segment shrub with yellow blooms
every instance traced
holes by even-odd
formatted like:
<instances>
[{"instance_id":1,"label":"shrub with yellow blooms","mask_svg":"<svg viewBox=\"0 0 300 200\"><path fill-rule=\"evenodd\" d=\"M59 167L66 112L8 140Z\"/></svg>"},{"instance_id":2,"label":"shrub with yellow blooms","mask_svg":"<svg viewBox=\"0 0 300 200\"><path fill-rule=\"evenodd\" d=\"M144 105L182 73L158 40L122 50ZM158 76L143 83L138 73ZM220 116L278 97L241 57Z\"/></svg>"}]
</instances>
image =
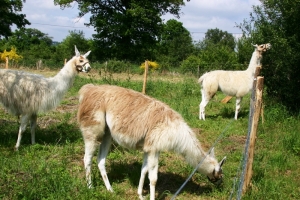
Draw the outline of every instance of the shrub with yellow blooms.
<instances>
[{"instance_id":1,"label":"shrub with yellow blooms","mask_svg":"<svg viewBox=\"0 0 300 200\"><path fill-rule=\"evenodd\" d=\"M156 62L149 61L145 61L144 63L142 63L140 67L141 69L145 69L145 63L146 62L148 62L148 68L152 70L155 70L159 68L159 64Z\"/></svg>"},{"instance_id":2,"label":"shrub with yellow blooms","mask_svg":"<svg viewBox=\"0 0 300 200\"><path fill-rule=\"evenodd\" d=\"M2 61L6 61L6 57L8 57L9 60L12 60L17 62L22 59L24 58L16 53L16 48L14 47L12 47L10 51L3 50L5 51L2 54L0 51L0 60Z\"/></svg>"}]
</instances>

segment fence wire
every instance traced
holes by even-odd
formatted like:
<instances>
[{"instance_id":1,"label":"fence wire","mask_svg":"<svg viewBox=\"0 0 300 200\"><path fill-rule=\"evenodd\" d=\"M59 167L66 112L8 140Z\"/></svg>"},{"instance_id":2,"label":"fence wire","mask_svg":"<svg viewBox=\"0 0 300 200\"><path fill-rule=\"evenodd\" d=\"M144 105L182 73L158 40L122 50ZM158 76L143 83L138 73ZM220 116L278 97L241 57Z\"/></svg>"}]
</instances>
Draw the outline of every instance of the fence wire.
<instances>
[{"instance_id":1,"label":"fence wire","mask_svg":"<svg viewBox=\"0 0 300 200\"><path fill-rule=\"evenodd\" d=\"M175 200L176 197L184 187L187 183L192 177L202 163L205 159L211 152L212 150L221 139L230 126L231 124L234 120L233 118L228 124L223 131L216 140L209 150L205 157L201 159L197 166L194 169L190 175L186 180L176 192L172 197L171 200Z\"/></svg>"}]
</instances>

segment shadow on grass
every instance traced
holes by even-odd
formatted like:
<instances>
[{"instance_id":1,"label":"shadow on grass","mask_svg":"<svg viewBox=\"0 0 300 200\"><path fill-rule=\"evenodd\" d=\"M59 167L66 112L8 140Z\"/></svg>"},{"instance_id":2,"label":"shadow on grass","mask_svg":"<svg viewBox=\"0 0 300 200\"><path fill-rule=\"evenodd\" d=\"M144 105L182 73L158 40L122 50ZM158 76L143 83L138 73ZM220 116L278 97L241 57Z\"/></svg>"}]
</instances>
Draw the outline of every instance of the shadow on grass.
<instances>
[{"instance_id":1,"label":"shadow on grass","mask_svg":"<svg viewBox=\"0 0 300 200\"><path fill-rule=\"evenodd\" d=\"M220 117L228 119L234 119L235 114L235 110L231 111L230 111L226 109L222 109L221 111L215 114L205 114L205 119L218 119ZM238 119L240 118L244 118L249 116L249 110L243 110L238 113Z\"/></svg>"},{"instance_id":2,"label":"shadow on grass","mask_svg":"<svg viewBox=\"0 0 300 200\"><path fill-rule=\"evenodd\" d=\"M68 142L74 142L77 140L82 138L79 128L76 125L65 122L58 123L52 124L45 128L41 128L37 126L35 134L36 142L37 143L42 145L45 144L55 145L56 144L62 145ZM18 134L19 124L17 120L0 120L0 145L4 147L13 148L17 140ZM31 145L31 138L30 127L28 124L27 128L23 134L21 142L21 148L25 146Z\"/></svg>"},{"instance_id":3,"label":"shadow on grass","mask_svg":"<svg viewBox=\"0 0 300 200\"><path fill-rule=\"evenodd\" d=\"M137 191L141 172L142 160L141 162L123 163L123 161L119 162L110 162L110 166L107 167L108 177L111 184L115 184L124 180L129 180L133 190ZM157 199L164 199L170 194L174 195L181 186L186 180L187 177L183 177L174 173L167 172L163 172L159 170L158 174L158 178L156 186ZM194 182L193 180L190 180L184 187L181 192L191 193L195 195L201 195L207 193L211 193L213 185L207 184L209 185L200 185L201 183ZM143 195L149 195L150 193L148 174L147 173L145 180L143 190ZM102 180L101 176L98 171L96 177L93 178L93 182L95 185L104 184Z\"/></svg>"}]
</instances>

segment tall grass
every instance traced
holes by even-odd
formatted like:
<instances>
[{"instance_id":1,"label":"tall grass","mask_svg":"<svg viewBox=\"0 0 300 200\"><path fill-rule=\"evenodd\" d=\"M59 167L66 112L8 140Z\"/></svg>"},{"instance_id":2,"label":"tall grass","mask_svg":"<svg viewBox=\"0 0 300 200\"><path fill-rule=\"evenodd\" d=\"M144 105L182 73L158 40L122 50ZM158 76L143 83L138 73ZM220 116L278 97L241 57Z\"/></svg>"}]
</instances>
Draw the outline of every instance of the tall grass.
<instances>
[{"instance_id":1,"label":"tall grass","mask_svg":"<svg viewBox=\"0 0 300 200\"><path fill-rule=\"evenodd\" d=\"M56 110L41 115L38 121L38 128L36 132L37 145L30 145L30 129L25 131L20 150L16 153L13 148L17 138L18 124L16 118L8 114L1 108L0 113L0 198L5 199L138 199L137 189L142 161L142 153L138 151L126 150L119 146L114 145L107 159L107 167L108 175L115 193L107 192L97 167L95 157L92 174L94 187L87 190L82 158L84 154L83 142L76 120L76 116L78 100L77 93L81 86L88 83L101 84L113 84L139 91L142 89L142 81L134 81L128 78L116 78L112 75L95 79L92 75L78 76L62 103ZM179 194L177 199L236 199L237 188L246 137L248 129L249 95L244 98L239 119L233 121L235 105L233 100L226 104L219 103L225 96L220 93L208 104L206 114L206 121L200 121L198 117L200 98L200 93L196 78L181 76L179 80L167 79L163 78L158 80L150 77L147 84L146 93L166 103L181 114L197 135L204 149L208 150L222 132L221 140L215 145L215 152L218 159L227 156L227 160L223 168L225 176L224 183L221 187L215 187L205 177L198 173L194 174L192 178ZM265 97L264 123L260 122L257 136L253 169L252 186L243 197L243 199L300 199L300 129L299 116L290 116L283 106L275 104ZM185 163L182 157L171 152L161 153L156 195L158 199L170 199L190 174L193 169ZM149 197L149 183L146 179L144 194ZM225 126L229 129L224 132Z\"/></svg>"}]
</instances>

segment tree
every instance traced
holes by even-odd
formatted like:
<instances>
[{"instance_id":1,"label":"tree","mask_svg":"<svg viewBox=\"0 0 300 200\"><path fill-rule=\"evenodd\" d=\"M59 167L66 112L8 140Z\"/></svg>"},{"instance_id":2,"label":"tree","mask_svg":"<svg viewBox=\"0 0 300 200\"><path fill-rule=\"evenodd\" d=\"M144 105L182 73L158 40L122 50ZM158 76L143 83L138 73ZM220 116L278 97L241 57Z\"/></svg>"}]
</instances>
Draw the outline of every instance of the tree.
<instances>
[{"instance_id":1,"label":"tree","mask_svg":"<svg viewBox=\"0 0 300 200\"><path fill-rule=\"evenodd\" d=\"M5 40L6 46L15 46L19 51L23 51L28 50L30 46L35 45L39 45L43 43L47 46L51 46L52 44L52 38L47 35L49 34L44 33L37 29L27 28L22 28L18 30L15 30L10 37Z\"/></svg>"},{"instance_id":2,"label":"tree","mask_svg":"<svg viewBox=\"0 0 300 200\"><path fill-rule=\"evenodd\" d=\"M236 48L237 52L237 56L238 62L239 63L245 66L242 67L247 67L251 58L254 48L249 37L242 36L242 37L237 40ZM246 68L241 68L241 70L244 69Z\"/></svg>"},{"instance_id":3,"label":"tree","mask_svg":"<svg viewBox=\"0 0 300 200\"><path fill-rule=\"evenodd\" d=\"M31 66L35 66L37 61L42 60L48 64L55 52L55 48L52 44L52 38L37 29L28 28L23 28L14 31L11 36L6 39L0 40L0 51L8 50L8 51L15 47L19 53L23 56L22 64L29 67Z\"/></svg>"},{"instance_id":4,"label":"tree","mask_svg":"<svg viewBox=\"0 0 300 200\"><path fill-rule=\"evenodd\" d=\"M91 45L87 39L85 39L83 31L79 31L75 30L73 31L69 31L69 34L61 43L57 45L56 49L56 53L55 58L57 62L61 62L65 59L69 60L70 59L74 56L74 47L75 45L84 52L91 50Z\"/></svg>"},{"instance_id":5,"label":"tree","mask_svg":"<svg viewBox=\"0 0 300 200\"><path fill-rule=\"evenodd\" d=\"M153 58L153 53L155 50L156 44L162 28L162 21L161 16L167 13L171 13L178 17L179 15L180 7L184 5L184 0L117 0L77 0L80 11L79 16L82 16L86 13L90 12L92 14L90 21L87 25L94 26L97 33L93 36L95 41L95 49L96 47L100 59L115 58L123 60L123 59L135 61L139 61ZM70 6L73 0L54 0L55 4L59 5L63 8Z\"/></svg>"},{"instance_id":6,"label":"tree","mask_svg":"<svg viewBox=\"0 0 300 200\"><path fill-rule=\"evenodd\" d=\"M234 70L239 68L236 51L235 53L235 44L234 37L230 34L224 31L217 29L209 29L205 34L204 40L199 42L195 44L196 53L197 53L200 59L200 69L201 73L208 71L221 69L224 70Z\"/></svg>"},{"instance_id":7,"label":"tree","mask_svg":"<svg viewBox=\"0 0 300 200\"><path fill-rule=\"evenodd\" d=\"M299 24L300 16L300 0L289 1L287 0L280 1L268 0L261 1L262 5L253 7L253 11L250 16L250 21L245 21L241 24L239 26L244 33L251 38L251 42L256 43L271 43L273 47L263 58L263 64L262 73L265 78L264 82L266 86L268 95L273 99L276 99L292 111L299 113L300 107L300 95L299 91L300 79L300 69L299 65L300 61L300 28Z\"/></svg>"},{"instance_id":8,"label":"tree","mask_svg":"<svg viewBox=\"0 0 300 200\"><path fill-rule=\"evenodd\" d=\"M26 19L26 15L17 13L22 10L23 5L21 0L12 0L14 1L8 0L0 0L0 38L2 36L6 38L12 35L12 32L11 27L14 23L18 28L26 27L24 26L31 23Z\"/></svg>"},{"instance_id":9,"label":"tree","mask_svg":"<svg viewBox=\"0 0 300 200\"><path fill-rule=\"evenodd\" d=\"M161 37L159 54L165 57L168 57L169 63L170 65L175 67L180 65L180 63L188 57L193 51L193 43L192 38L189 31L185 28L184 28L182 23L175 20L176 19L171 19L166 22L163 26Z\"/></svg>"},{"instance_id":10,"label":"tree","mask_svg":"<svg viewBox=\"0 0 300 200\"><path fill-rule=\"evenodd\" d=\"M208 29L206 33L205 34L205 41L209 42L207 43L218 44L223 45L228 47L232 50L236 49L235 48L235 41L233 35L229 33L226 31L218 30L220 29L216 28L214 29Z\"/></svg>"}]
</instances>

